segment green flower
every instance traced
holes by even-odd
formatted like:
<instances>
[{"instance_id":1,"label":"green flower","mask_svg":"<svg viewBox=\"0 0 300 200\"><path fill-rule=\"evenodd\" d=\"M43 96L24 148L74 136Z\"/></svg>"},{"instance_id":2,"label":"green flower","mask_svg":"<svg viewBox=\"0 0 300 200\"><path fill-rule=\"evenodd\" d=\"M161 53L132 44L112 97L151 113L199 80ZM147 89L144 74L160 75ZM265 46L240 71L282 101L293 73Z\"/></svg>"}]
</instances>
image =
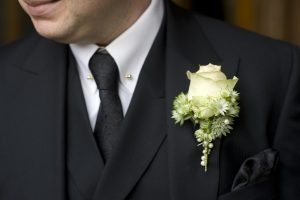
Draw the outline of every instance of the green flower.
<instances>
[{"instance_id":1,"label":"green flower","mask_svg":"<svg viewBox=\"0 0 300 200\"><path fill-rule=\"evenodd\" d=\"M188 93L187 94L181 93L175 99L173 105L174 109L172 113L172 118L174 118L175 122L181 125L187 120L191 120L194 124L199 127L194 134L199 146L200 144L203 148L203 154L201 158L201 164L207 172L208 164L208 158L214 146L213 141L230 133L234 121L234 117L238 117L240 109L238 104L239 94L233 89L238 81L238 78L234 77L231 79L227 79L224 73L221 72L221 66L219 66L210 64L206 66L200 66L200 70L195 73L187 72L187 76L191 81Z\"/></svg>"},{"instance_id":2,"label":"green flower","mask_svg":"<svg viewBox=\"0 0 300 200\"><path fill-rule=\"evenodd\" d=\"M183 124L185 120L187 120L192 117L191 112L191 105L186 95L182 93L181 94L177 96L173 104L174 109L172 115L173 113L172 118L174 118L176 123L178 123L181 125Z\"/></svg>"}]
</instances>

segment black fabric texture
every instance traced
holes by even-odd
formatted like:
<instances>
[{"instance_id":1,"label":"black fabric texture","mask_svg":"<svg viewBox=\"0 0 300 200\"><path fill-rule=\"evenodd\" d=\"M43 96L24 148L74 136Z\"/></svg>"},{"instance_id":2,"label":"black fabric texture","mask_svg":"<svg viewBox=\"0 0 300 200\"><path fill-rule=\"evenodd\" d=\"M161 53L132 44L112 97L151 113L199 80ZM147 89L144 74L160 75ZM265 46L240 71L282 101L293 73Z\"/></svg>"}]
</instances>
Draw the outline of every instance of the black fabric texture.
<instances>
[{"instance_id":1,"label":"black fabric texture","mask_svg":"<svg viewBox=\"0 0 300 200\"><path fill-rule=\"evenodd\" d=\"M97 51L92 57L90 61L89 66L94 77L96 83L99 90L99 94L101 101L101 103L98 115L94 132L96 141L105 161L110 158L114 143L117 138L123 118L122 104L118 95L118 91L119 73L117 65L115 61L107 51Z\"/></svg>"},{"instance_id":2,"label":"black fabric texture","mask_svg":"<svg viewBox=\"0 0 300 200\"><path fill-rule=\"evenodd\" d=\"M260 181L263 181L272 177L270 177L273 173L271 172L275 171L279 158L278 152L275 150L269 149L267 149L245 160L235 178L232 187L232 191L235 191L243 188L250 185L250 184L254 184Z\"/></svg>"}]
</instances>

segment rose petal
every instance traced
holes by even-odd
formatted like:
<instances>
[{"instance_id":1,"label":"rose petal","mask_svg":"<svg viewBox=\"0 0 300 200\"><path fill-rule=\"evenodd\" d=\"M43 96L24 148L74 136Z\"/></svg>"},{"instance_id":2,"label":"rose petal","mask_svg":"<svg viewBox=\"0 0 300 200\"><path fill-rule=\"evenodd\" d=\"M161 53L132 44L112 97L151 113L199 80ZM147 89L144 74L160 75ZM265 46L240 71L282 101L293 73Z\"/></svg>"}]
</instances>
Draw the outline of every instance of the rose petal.
<instances>
[{"instance_id":1,"label":"rose petal","mask_svg":"<svg viewBox=\"0 0 300 200\"><path fill-rule=\"evenodd\" d=\"M226 90L224 89L232 91L233 90L235 86L238 81L238 79L236 78L232 79L222 80L216 82L222 90Z\"/></svg>"},{"instance_id":2,"label":"rose petal","mask_svg":"<svg viewBox=\"0 0 300 200\"><path fill-rule=\"evenodd\" d=\"M188 97L190 100L193 96L197 96L214 97L219 96L223 90L233 90L233 89L238 81L238 79L231 79L225 80L215 81L209 78L204 77L196 74L190 73L189 74L190 80L191 80L189 89L188 93Z\"/></svg>"},{"instance_id":3,"label":"rose petal","mask_svg":"<svg viewBox=\"0 0 300 200\"><path fill-rule=\"evenodd\" d=\"M227 78L225 74L219 71L215 72L202 72L195 75L200 75L204 77L209 78L215 81L222 80L226 80Z\"/></svg>"},{"instance_id":4,"label":"rose petal","mask_svg":"<svg viewBox=\"0 0 300 200\"><path fill-rule=\"evenodd\" d=\"M209 72L212 72L221 71L221 66L217 65L214 65L210 63L208 65L202 66L200 64L199 71L195 73Z\"/></svg>"},{"instance_id":5,"label":"rose petal","mask_svg":"<svg viewBox=\"0 0 300 200\"><path fill-rule=\"evenodd\" d=\"M222 88L220 88L220 84L222 84L223 83L218 83L208 78L206 78L202 76L196 75L191 73L189 76L191 81L188 93L188 98L190 99L194 96L212 96L210 97L216 96L219 94Z\"/></svg>"}]
</instances>

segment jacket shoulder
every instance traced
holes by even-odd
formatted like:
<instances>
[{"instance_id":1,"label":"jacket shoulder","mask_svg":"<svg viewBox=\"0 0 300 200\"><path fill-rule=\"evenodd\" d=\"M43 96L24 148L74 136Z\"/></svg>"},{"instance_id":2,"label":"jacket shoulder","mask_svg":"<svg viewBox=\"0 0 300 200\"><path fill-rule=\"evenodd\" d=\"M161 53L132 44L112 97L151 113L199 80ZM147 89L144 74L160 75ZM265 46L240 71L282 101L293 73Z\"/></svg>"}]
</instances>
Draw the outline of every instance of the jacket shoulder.
<instances>
[{"instance_id":1,"label":"jacket shoulder","mask_svg":"<svg viewBox=\"0 0 300 200\"><path fill-rule=\"evenodd\" d=\"M294 45L290 44L287 42L265 36L262 35L224 22L200 15L194 14L194 16L199 23L199 25L207 38L216 49L221 49L228 52L228 51L242 56L245 54L250 54L258 56L263 55L281 55L290 54L292 48L299 48Z\"/></svg>"},{"instance_id":2,"label":"jacket shoulder","mask_svg":"<svg viewBox=\"0 0 300 200\"><path fill-rule=\"evenodd\" d=\"M37 35L39 34L33 33L26 37L9 44L5 45L0 48L0 66L5 66L5 64L12 64L16 62L22 62L28 55L33 48L38 44L41 39L41 37Z\"/></svg>"}]
</instances>

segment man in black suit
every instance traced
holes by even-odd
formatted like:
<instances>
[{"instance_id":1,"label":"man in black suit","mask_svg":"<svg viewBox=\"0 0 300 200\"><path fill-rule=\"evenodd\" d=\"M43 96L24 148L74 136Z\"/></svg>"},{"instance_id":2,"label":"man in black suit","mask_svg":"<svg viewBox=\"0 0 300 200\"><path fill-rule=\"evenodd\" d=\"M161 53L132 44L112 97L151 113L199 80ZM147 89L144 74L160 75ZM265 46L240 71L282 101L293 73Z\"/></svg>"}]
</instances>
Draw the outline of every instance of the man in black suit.
<instances>
[{"instance_id":1,"label":"man in black suit","mask_svg":"<svg viewBox=\"0 0 300 200\"><path fill-rule=\"evenodd\" d=\"M125 199L140 200L197 200L234 200L299 199L300 167L300 90L300 74L299 49L283 42L275 41L225 24L221 22L184 11L168 1L154 0L93 0L89 1L71 0L40 1L32 0L18 0L30 16L39 35L35 33L23 40L0 49L0 200L119 200ZM186 71L197 72L198 64L205 65L209 63L220 65L227 77L237 76L239 80L236 89L240 94L240 113L229 135L215 141L206 173L200 164L202 151L193 135L194 126L187 122L182 126L175 124L172 118L173 100L180 92L187 92L189 86ZM108 77L120 77L115 83L101 83L108 73ZM97 66L110 66L98 74ZM111 85L118 86L118 93L109 89ZM110 85L103 89L102 85Z\"/></svg>"}]
</instances>

